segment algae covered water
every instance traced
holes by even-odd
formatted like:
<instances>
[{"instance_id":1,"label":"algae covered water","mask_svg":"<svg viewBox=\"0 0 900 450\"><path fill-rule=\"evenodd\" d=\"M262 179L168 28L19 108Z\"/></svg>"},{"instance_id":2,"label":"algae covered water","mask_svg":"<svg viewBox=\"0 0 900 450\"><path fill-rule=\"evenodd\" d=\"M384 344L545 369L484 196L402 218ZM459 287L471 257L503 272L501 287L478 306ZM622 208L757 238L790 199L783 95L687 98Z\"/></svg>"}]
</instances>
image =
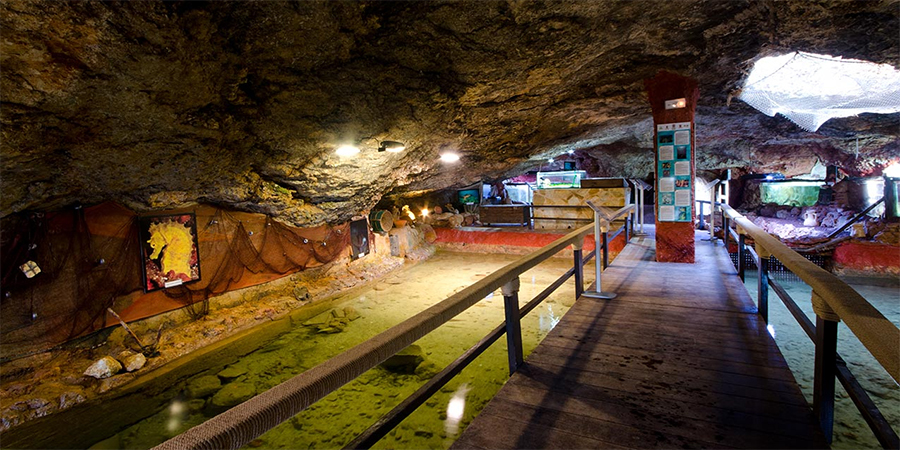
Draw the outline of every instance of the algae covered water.
<instances>
[{"instance_id":1,"label":"algae covered water","mask_svg":"<svg viewBox=\"0 0 900 450\"><path fill-rule=\"evenodd\" d=\"M896 430L900 420L900 388L842 321L838 328L838 353L846 362L848 367L878 407L887 420ZM771 288L769 294L769 329L808 402L812 404L814 360L815 346ZM835 381L836 391L834 431L832 449L882 448L839 381ZM850 285L895 325L900 326L900 288L861 284ZM816 319L811 305L811 288L801 281L779 281L780 284L814 323ZM745 275L745 284L752 298L757 299L757 272L748 270Z\"/></svg>"},{"instance_id":2,"label":"algae covered water","mask_svg":"<svg viewBox=\"0 0 900 450\"><path fill-rule=\"evenodd\" d=\"M150 448L204 421L227 408L276 385L368 339L470 285L518 258L514 255L504 255L439 252L429 260L398 272L372 285L356 290L334 304L334 312L325 312L341 319L337 330L312 320L266 343L256 351L213 373L202 372L167 393L171 400L166 408L97 444L93 448ZM498 290L414 344L407 356L413 363L374 368L251 443L249 447L302 449L311 448L337 448L347 444L504 320L503 297ZM376 448L447 448L508 378L506 339L502 338L380 442ZM552 328L574 302L574 283L571 279L521 321L526 356ZM525 304L571 267L571 258L553 258L521 275L520 306Z\"/></svg>"}]
</instances>

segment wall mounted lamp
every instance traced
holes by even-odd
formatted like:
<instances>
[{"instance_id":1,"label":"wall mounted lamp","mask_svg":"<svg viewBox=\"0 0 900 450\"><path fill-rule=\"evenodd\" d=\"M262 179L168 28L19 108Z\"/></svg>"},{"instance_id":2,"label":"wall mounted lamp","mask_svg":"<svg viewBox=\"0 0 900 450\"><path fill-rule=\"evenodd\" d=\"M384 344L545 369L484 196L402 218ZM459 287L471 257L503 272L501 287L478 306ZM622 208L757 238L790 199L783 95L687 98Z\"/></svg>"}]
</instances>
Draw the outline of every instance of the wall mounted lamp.
<instances>
[{"instance_id":1,"label":"wall mounted lamp","mask_svg":"<svg viewBox=\"0 0 900 450\"><path fill-rule=\"evenodd\" d=\"M677 98L679 99L665 100L665 109L669 110L670 109L678 109L686 107L686 98Z\"/></svg>"},{"instance_id":2,"label":"wall mounted lamp","mask_svg":"<svg viewBox=\"0 0 900 450\"><path fill-rule=\"evenodd\" d=\"M386 151L396 153L404 150L405 146L403 143L395 141L383 141L378 148L378 152L382 152Z\"/></svg>"},{"instance_id":3,"label":"wall mounted lamp","mask_svg":"<svg viewBox=\"0 0 900 450\"><path fill-rule=\"evenodd\" d=\"M359 148L355 146L351 145L342 145L336 149L335 153L339 156L343 157L347 157L355 155L359 153Z\"/></svg>"}]
</instances>

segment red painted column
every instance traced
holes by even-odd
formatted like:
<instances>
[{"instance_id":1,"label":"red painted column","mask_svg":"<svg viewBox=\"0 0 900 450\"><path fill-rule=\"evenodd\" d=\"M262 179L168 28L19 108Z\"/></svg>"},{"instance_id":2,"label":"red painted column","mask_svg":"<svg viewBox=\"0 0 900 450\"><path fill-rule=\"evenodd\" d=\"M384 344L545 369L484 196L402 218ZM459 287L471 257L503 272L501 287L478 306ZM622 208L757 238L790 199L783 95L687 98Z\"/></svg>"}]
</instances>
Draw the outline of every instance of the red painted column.
<instances>
[{"instance_id":1,"label":"red painted column","mask_svg":"<svg viewBox=\"0 0 900 450\"><path fill-rule=\"evenodd\" d=\"M694 236L694 221L695 151L694 138L695 134L694 113L699 96L698 84L695 80L662 70L655 77L644 80L654 120L654 169L656 173L655 183L656 239L656 259L660 262L672 262L693 263L695 259ZM690 135L688 153L683 161L678 161L678 153L661 161L660 156L660 146L667 145L659 140L661 125L685 124L690 123ZM670 180L677 179L679 188L689 191L689 194L682 193L680 197L676 196L678 188L672 192L672 198L661 198L665 193L660 188L661 177ZM673 109L665 109L666 100L685 99L684 107ZM689 176L684 174L677 176L674 170L676 162L682 162L678 169L684 170L684 163L689 162ZM661 200L665 200L671 209L667 208L661 219L660 212ZM667 214L675 210L674 220ZM672 142L673 153L677 147L677 142ZM689 203L685 201L684 195L690 195ZM688 206L673 206L680 204L688 203ZM684 183L689 180L689 185L685 187Z\"/></svg>"}]
</instances>

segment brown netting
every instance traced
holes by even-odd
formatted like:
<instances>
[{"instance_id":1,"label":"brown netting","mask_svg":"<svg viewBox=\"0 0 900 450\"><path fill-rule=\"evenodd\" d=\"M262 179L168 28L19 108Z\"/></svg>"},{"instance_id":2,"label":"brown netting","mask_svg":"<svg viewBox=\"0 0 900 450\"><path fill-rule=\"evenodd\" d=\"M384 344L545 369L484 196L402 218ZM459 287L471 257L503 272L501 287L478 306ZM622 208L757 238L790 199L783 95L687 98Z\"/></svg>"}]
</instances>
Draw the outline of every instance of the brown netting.
<instances>
[{"instance_id":1,"label":"brown netting","mask_svg":"<svg viewBox=\"0 0 900 450\"><path fill-rule=\"evenodd\" d=\"M228 211L205 205L190 210L166 211L153 215L195 213L201 280L171 288L147 293L143 292L142 265L137 215L115 203L106 203L89 208L77 208L50 214L32 214L4 222L2 245L2 293L0 297L0 357L7 359L45 349L116 323L105 311L111 306L127 322L190 305L204 304L210 298L228 291L267 282L300 270L333 261L344 251L349 241L348 225L298 228L282 224L265 215ZM42 272L29 279L18 266L34 260Z\"/></svg>"}]
</instances>

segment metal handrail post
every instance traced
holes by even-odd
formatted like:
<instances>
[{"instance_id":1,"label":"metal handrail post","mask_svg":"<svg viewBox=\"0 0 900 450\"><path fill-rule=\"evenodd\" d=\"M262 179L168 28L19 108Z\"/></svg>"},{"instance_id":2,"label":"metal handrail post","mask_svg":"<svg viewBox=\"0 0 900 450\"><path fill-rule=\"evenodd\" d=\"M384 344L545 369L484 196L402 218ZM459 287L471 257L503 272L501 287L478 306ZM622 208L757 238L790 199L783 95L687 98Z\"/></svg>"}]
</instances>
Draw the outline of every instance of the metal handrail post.
<instances>
[{"instance_id":1,"label":"metal handrail post","mask_svg":"<svg viewBox=\"0 0 900 450\"><path fill-rule=\"evenodd\" d=\"M582 253L583 253L583 247L581 244L577 245L573 245L574 267L575 297L577 299L581 296L584 291L583 280L583 265L584 265Z\"/></svg>"},{"instance_id":2,"label":"metal handrail post","mask_svg":"<svg viewBox=\"0 0 900 450\"><path fill-rule=\"evenodd\" d=\"M705 226L704 213L704 204L703 202L699 202L699 229L703 230L706 225Z\"/></svg>"},{"instance_id":3,"label":"metal handrail post","mask_svg":"<svg viewBox=\"0 0 900 450\"><path fill-rule=\"evenodd\" d=\"M608 231L602 231L602 247L603 269L608 268L609 261L608 244Z\"/></svg>"},{"instance_id":4,"label":"metal handrail post","mask_svg":"<svg viewBox=\"0 0 900 450\"><path fill-rule=\"evenodd\" d=\"M745 276L746 266L745 260L747 252L745 246L745 235L740 233L739 232L738 245L738 274L742 282L746 281L745 280Z\"/></svg>"},{"instance_id":5,"label":"metal handrail post","mask_svg":"<svg viewBox=\"0 0 900 450\"><path fill-rule=\"evenodd\" d=\"M769 258L759 253L758 264L758 274L757 297L758 313L762 318L765 323L768 323L768 264ZM758 254L761 249L757 249Z\"/></svg>"},{"instance_id":6,"label":"metal handrail post","mask_svg":"<svg viewBox=\"0 0 900 450\"><path fill-rule=\"evenodd\" d=\"M595 256L594 260L595 272L595 283L594 290L583 292L582 296L591 298L602 299L612 299L616 297L616 293L606 292L602 292L601 274L604 262L601 256L601 248L602 244L601 239L601 221L599 211L593 208L594 212L594 234L595 248L594 252Z\"/></svg>"},{"instance_id":7,"label":"metal handrail post","mask_svg":"<svg viewBox=\"0 0 900 450\"><path fill-rule=\"evenodd\" d=\"M729 252L728 249L729 236L730 226L730 222L728 218L725 214L723 209L722 213L723 221L723 240L727 254Z\"/></svg>"},{"instance_id":8,"label":"metal handrail post","mask_svg":"<svg viewBox=\"0 0 900 450\"><path fill-rule=\"evenodd\" d=\"M502 286L501 291L504 298L504 305L506 324L506 331L508 350L509 372L511 376L522 364L524 360L523 354L519 307L518 302L518 293L520 285L519 277L517 277Z\"/></svg>"},{"instance_id":9,"label":"metal handrail post","mask_svg":"<svg viewBox=\"0 0 900 450\"><path fill-rule=\"evenodd\" d=\"M639 204L640 211L639 209L640 225L640 233L644 235L644 228L645 214L644 209L645 205L644 192L644 187L642 184L640 187L639 201L640 205Z\"/></svg>"},{"instance_id":10,"label":"metal handrail post","mask_svg":"<svg viewBox=\"0 0 900 450\"><path fill-rule=\"evenodd\" d=\"M817 315L816 322L814 381L813 410L819 421L820 426L828 443L832 443L833 433L834 409L837 339L837 328L838 322L825 319Z\"/></svg>"}]
</instances>

